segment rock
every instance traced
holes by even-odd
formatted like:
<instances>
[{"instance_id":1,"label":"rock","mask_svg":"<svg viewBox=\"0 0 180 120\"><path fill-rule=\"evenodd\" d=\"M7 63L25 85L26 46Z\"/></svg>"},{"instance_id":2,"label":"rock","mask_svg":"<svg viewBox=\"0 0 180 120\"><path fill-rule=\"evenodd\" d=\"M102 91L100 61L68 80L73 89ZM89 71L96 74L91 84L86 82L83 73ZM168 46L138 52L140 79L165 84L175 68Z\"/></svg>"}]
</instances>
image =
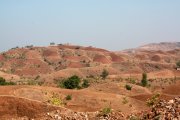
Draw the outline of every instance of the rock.
<instances>
[{"instance_id":1,"label":"rock","mask_svg":"<svg viewBox=\"0 0 180 120\"><path fill-rule=\"evenodd\" d=\"M175 98L171 100L167 101L163 100L160 100L160 102L153 106L151 110L152 111L147 112L149 111L145 112L144 110L141 114L135 114L134 116L138 116L141 119L156 119L158 118L163 120L167 119L168 120L180 120L180 97L176 97L178 98ZM133 116L131 116L127 116L130 118Z\"/></svg>"}]
</instances>

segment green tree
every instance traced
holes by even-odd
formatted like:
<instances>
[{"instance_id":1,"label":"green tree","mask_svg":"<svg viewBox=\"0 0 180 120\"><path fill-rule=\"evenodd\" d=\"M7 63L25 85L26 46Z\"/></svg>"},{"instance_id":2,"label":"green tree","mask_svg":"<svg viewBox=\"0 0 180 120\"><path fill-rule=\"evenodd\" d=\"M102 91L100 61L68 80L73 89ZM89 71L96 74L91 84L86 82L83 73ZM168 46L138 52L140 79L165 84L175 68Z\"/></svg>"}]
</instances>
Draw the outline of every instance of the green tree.
<instances>
[{"instance_id":1,"label":"green tree","mask_svg":"<svg viewBox=\"0 0 180 120\"><path fill-rule=\"evenodd\" d=\"M100 76L103 78L101 79L106 79L106 78L109 74L109 73L105 68Z\"/></svg>"},{"instance_id":2,"label":"green tree","mask_svg":"<svg viewBox=\"0 0 180 120\"><path fill-rule=\"evenodd\" d=\"M142 75L141 85L144 87L147 86L148 82L147 79L147 75L148 74L144 73Z\"/></svg>"},{"instance_id":3,"label":"green tree","mask_svg":"<svg viewBox=\"0 0 180 120\"><path fill-rule=\"evenodd\" d=\"M75 75L69 78L63 82L63 86L68 89L72 89L79 88L80 80L81 79L77 76Z\"/></svg>"}]
</instances>

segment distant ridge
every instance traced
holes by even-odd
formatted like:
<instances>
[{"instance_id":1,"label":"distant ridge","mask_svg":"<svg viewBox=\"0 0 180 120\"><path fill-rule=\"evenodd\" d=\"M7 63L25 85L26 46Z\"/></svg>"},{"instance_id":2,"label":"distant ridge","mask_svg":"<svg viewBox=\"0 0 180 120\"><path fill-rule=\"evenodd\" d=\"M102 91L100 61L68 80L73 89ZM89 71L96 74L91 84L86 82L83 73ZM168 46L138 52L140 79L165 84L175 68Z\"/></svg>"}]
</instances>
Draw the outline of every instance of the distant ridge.
<instances>
[{"instance_id":1,"label":"distant ridge","mask_svg":"<svg viewBox=\"0 0 180 120\"><path fill-rule=\"evenodd\" d=\"M168 51L176 49L180 49L180 42L161 42L159 43L152 43L138 47L137 49L144 50L151 50L158 51L159 50L164 51Z\"/></svg>"},{"instance_id":2,"label":"distant ridge","mask_svg":"<svg viewBox=\"0 0 180 120\"><path fill-rule=\"evenodd\" d=\"M128 53L126 52L131 53L137 51L145 50L148 51L169 51L177 49L180 49L180 42L162 42L158 43L150 43L136 48L126 49L122 51L118 51L121 52L125 52Z\"/></svg>"}]
</instances>

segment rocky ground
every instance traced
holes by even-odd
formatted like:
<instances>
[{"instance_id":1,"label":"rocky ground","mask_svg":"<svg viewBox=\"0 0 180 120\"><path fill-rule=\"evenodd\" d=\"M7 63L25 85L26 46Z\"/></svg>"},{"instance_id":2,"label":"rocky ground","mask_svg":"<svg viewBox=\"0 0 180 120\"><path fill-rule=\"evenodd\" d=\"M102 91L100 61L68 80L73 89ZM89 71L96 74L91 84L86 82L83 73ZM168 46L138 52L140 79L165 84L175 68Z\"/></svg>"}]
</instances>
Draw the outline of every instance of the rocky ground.
<instances>
[{"instance_id":1,"label":"rocky ground","mask_svg":"<svg viewBox=\"0 0 180 120\"><path fill-rule=\"evenodd\" d=\"M101 114L103 113L99 111L95 112L74 112L70 110L66 109L65 111L56 110L56 111L49 112L43 115L41 115L43 116L37 119L40 120L180 120L180 97L176 97L176 98L167 101L163 100L158 100L160 101L156 104L152 106L151 110L147 111L143 111L138 113L129 115L127 116L121 112L119 111L113 111L113 109L110 113L106 114ZM17 119L19 120L29 120L28 118L24 117L22 118Z\"/></svg>"},{"instance_id":2,"label":"rocky ground","mask_svg":"<svg viewBox=\"0 0 180 120\"><path fill-rule=\"evenodd\" d=\"M125 119L134 120L180 120L180 97L178 97L168 101L162 100L161 100L155 105L153 105L150 111L145 111L135 114L133 114L127 117L121 112L119 111L113 111L107 114L103 114L100 112L73 112L69 110L66 110L68 111L62 113L59 110L48 113L47 113L40 119L55 120L127 120Z\"/></svg>"},{"instance_id":3,"label":"rocky ground","mask_svg":"<svg viewBox=\"0 0 180 120\"><path fill-rule=\"evenodd\" d=\"M150 111L144 111L139 113L135 115L134 113L134 115L130 115L129 118L136 118L142 120L146 120L144 119L149 120L180 120L180 97L178 97L171 100L167 101L164 100L160 100L156 105L153 105Z\"/></svg>"}]
</instances>

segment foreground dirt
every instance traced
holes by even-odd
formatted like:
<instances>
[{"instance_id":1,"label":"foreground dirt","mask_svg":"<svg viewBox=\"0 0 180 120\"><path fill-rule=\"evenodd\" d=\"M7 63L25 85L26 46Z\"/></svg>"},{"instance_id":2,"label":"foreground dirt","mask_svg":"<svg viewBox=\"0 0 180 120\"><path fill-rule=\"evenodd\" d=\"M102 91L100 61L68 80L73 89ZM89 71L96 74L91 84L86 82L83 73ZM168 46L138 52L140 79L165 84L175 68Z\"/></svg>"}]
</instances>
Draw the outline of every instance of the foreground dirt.
<instances>
[{"instance_id":1,"label":"foreground dirt","mask_svg":"<svg viewBox=\"0 0 180 120\"><path fill-rule=\"evenodd\" d=\"M149 111L150 109L146 104L147 99L152 97L153 93L150 89L142 87L137 85L133 85L133 89L131 91L127 91L124 87L125 83L123 82L114 82L108 79L106 82L95 84L86 89L76 90L71 90L52 87L40 86L14 85L16 86L0 86L0 118L5 120L10 118L19 119L23 118L40 119L46 118L49 119L61 118L72 119L81 119L83 120L88 118L93 120L103 118L102 116L99 116L100 112L103 108L109 108L113 109L111 116L117 120L121 118L124 119L130 114L134 114L140 111ZM170 92L166 92L171 90L179 89L180 81L177 82L168 86L160 91L158 91L161 95L160 99L169 100L179 96L180 95L178 91ZM59 100L61 100L63 104L57 106L52 104L48 102L55 94ZM72 100L67 100L65 99L67 95L72 95ZM105 116L109 118L110 116Z\"/></svg>"}]
</instances>

